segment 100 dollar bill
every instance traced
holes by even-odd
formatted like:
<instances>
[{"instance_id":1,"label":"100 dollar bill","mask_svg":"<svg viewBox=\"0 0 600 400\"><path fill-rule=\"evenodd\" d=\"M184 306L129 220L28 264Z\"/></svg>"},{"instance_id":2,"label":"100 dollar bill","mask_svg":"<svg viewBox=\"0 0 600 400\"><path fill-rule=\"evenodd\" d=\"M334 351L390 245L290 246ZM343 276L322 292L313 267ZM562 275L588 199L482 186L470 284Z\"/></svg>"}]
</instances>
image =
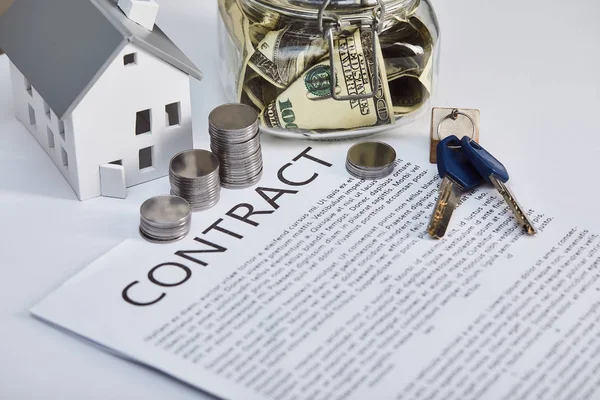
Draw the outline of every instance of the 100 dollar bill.
<instances>
[{"instance_id":1,"label":"100 dollar bill","mask_svg":"<svg viewBox=\"0 0 600 400\"><path fill-rule=\"evenodd\" d=\"M394 120L392 101L384 68L384 62L378 39L374 44L372 33L357 28L354 32L348 31L341 32L334 42L334 48L330 50L334 52L333 72L328 57L307 70L274 101L270 103L261 115L261 122L268 128L321 130L346 129L392 124ZM373 98L344 101L339 101L332 98L332 89L338 96L359 95L373 92L374 70L374 57L378 58L380 85ZM332 73L336 74L338 87L332 88L330 82Z\"/></svg>"}]
</instances>

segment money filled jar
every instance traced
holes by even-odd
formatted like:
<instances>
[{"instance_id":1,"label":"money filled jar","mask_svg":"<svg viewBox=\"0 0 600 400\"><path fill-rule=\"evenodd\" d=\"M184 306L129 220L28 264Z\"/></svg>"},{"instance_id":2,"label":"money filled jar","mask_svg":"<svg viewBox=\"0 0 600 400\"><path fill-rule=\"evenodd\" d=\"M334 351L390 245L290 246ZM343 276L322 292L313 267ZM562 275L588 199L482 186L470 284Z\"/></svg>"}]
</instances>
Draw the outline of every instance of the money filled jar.
<instances>
[{"instance_id":1,"label":"money filled jar","mask_svg":"<svg viewBox=\"0 0 600 400\"><path fill-rule=\"evenodd\" d=\"M225 90L231 102L240 102L253 107L260 114L261 130L278 136L320 139L350 138L378 133L410 122L429 109L429 102L437 75L439 30L434 10L428 0L218 0L221 20L219 27L220 71Z\"/></svg>"}]
</instances>

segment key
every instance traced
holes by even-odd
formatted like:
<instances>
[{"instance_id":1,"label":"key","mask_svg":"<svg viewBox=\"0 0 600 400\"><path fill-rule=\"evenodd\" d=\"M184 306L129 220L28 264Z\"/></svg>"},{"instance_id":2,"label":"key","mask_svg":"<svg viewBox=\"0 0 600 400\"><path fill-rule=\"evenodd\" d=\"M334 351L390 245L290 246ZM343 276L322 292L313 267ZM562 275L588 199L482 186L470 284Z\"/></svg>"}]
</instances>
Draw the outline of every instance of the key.
<instances>
[{"instance_id":1,"label":"key","mask_svg":"<svg viewBox=\"0 0 600 400\"><path fill-rule=\"evenodd\" d=\"M467 158L483 178L488 182L492 183L496 189L502 196L512 211L517 221L526 231L529 235L533 235L537 234L537 230L529 218L527 214L518 202L515 196L506 185L510 177L508 172L504 165L481 146L467 137L461 140L462 149Z\"/></svg>"},{"instance_id":2,"label":"key","mask_svg":"<svg viewBox=\"0 0 600 400\"><path fill-rule=\"evenodd\" d=\"M436 239L444 238L452 216L464 192L472 190L484 182L483 178L471 164L465 156L461 148L461 141L455 136L449 136L440 142L437 147L437 162L439 175L443 178L439 193L439 197L428 229L430 236Z\"/></svg>"}]
</instances>

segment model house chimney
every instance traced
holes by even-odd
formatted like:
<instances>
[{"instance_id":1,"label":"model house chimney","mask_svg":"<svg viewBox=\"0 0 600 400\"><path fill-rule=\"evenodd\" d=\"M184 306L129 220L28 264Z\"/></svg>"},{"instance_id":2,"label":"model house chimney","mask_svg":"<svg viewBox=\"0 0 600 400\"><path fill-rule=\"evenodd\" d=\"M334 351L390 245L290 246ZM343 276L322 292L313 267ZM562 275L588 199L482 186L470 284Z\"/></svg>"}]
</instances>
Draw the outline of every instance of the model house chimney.
<instances>
[{"instance_id":1,"label":"model house chimney","mask_svg":"<svg viewBox=\"0 0 600 400\"><path fill-rule=\"evenodd\" d=\"M119 0L118 5L128 18L133 21L149 30L153 30L159 9L159 5L153 0Z\"/></svg>"}]
</instances>

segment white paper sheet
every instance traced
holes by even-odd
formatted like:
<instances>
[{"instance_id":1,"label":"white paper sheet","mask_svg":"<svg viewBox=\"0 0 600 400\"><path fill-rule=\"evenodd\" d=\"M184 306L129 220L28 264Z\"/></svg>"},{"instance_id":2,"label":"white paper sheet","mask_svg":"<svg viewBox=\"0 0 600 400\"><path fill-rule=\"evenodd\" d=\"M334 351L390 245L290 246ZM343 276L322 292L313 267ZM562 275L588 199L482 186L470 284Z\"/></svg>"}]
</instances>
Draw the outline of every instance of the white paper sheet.
<instances>
[{"instance_id":1,"label":"white paper sheet","mask_svg":"<svg viewBox=\"0 0 600 400\"><path fill-rule=\"evenodd\" d=\"M540 233L536 238L526 237L501 199L488 187L468 195L454 217L449 233L443 241L431 241L425 232L437 195L439 180L433 167L402 158L393 176L378 182L362 182L348 177L343 166L344 155L311 148L291 159L270 159L260 188L239 191L238 204L224 204L194 220L193 235L177 244L159 246L132 239L106 254L31 310L35 316L96 343L124 357L143 363L217 396L229 399L392 399L465 400L600 399L600 236L583 228L566 225L539 211L531 211Z\"/></svg>"}]
</instances>

